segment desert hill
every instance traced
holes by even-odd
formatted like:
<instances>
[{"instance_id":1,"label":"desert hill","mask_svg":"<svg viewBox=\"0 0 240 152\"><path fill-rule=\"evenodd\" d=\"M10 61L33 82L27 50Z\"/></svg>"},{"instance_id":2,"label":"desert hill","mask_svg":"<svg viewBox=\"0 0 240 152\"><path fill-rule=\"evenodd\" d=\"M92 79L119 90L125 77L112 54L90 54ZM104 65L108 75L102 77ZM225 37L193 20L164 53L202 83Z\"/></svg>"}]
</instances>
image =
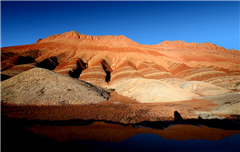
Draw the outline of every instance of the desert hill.
<instances>
[{"instance_id":1,"label":"desert hill","mask_svg":"<svg viewBox=\"0 0 240 152\"><path fill-rule=\"evenodd\" d=\"M43 39L38 39L36 43L32 44L8 47L1 48L1 73L2 83L8 79L30 69L37 67L45 68L61 74L87 82L96 85L116 90L119 94L124 95L142 102L156 102L169 101L188 100L195 97L201 96L222 94L229 92L239 90L240 78L240 52L236 50L228 50L211 43L188 43L181 41L165 41L156 45L142 45L124 36L93 36L80 34L74 31L53 35ZM174 94L171 98L163 97L159 97L158 89L163 94ZM141 97L137 89L141 86ZM147 92L151 93L151 98L150 100Z\"/></svg>"},{"instance_id":2,"label":"desert hill","mask_svg":"<svg viewBox=\"0 0 240 152\"><path fill-rule=\"evenodd\" d=\"M29 105L56 105L75 104L79 104L96 103L100 102L105 101L110 97L110 91L103 89L100 87L69 77L56 73L46 69L38 68L33 68L14 77L10 79L6 80L1 83L1 101L12 104Z\"/></svg>"}]
</instances>

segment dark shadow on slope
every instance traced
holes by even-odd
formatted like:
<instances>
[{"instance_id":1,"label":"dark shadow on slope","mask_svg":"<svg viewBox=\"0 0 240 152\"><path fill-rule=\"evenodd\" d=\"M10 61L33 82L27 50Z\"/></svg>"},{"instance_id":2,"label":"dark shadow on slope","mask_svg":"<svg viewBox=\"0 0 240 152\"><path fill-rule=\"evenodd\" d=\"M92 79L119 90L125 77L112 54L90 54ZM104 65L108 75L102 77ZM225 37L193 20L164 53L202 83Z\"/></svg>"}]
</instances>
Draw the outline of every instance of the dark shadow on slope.
<instances>
[{"instance_id":1,"label":"dark shadow on slope","mask_svg":"<svg viewBox=\"0 0 240 152\"><path fill-rule=\"evenodd\" d=\"M106 76L105 80L108 84L110 82L111 76L111 72L113 71L111 67L109 66L105 60L102 60L101 63L104 70L106 74Z\"/></svg>"},{"instance_id":2,"label":"dark shadow on slope","mask_svg":"<svg viewBox=\"0 0 240 152\"><path fill-rule=\"evenodd\" d=\"M20 54L11 52L7 52L5 53L1 53L1 62L5 60L7 60L13 57L20 56L18 55Z\"/></svg>"},{"instance_id":3,"label":"dark shadow on slope","mask_svg":"<svg viewBox=\"0 0 240 152\"><path fill-rule=\"evenodd\" d=\"M8 79L12 77L7 75L1 74L1 81L7 80Z\"/></svg>"},{"instance_id":4,"label":"dark shadow on slope","mask_svg":"<svg viewBox=\"0 0 240 152\"><path fill-rule=\"evenodd\" d=\"M56 66L60 65L59 64L56 58L54 57L50 57L52 58L49 58L37 63L37 67L45 68L46 69L53 70L57 67Z\"/></svg>"},{"instance_id":5,"label":"dark shadow on slope","mask_svg":"<svg viewBox=\"0 0 240 152\"><path fill-rule=\"evenodd\" d=\"M69 75L74 78L79 78L80 74L81 76L82 71L86 69L87 67L87 63L84 63L81 59L77 61L77 68L75 69L73 69L69 71Z\"/></svg>"},{"instance_id":6,"label":"dark shadow on slope","mask_svg":"<svg viewBox=\"0 0 240 152\"><path fill-rule=\"evenodd\" d=\"M35 59L38 58L39 54L39 50L30 50L28 51L22 52L20 53L16 53L4 51L1 53L1 62L5 60L8 60L12 58L12 57L16 57L20 56L25 57L30 57Z\"/></svg>"},{"instance_id":7,"label":"dark shadow on slope","mask_svg":"<svg viewBox=\"0 0 240 152\"><path fill-rule=\"evenodd\" d=\"M35 58L28 56L23 57L25 56L19 56L17 60L17 65L24 64L32 63L35 62Z\"/></svg>"}]
</instances>

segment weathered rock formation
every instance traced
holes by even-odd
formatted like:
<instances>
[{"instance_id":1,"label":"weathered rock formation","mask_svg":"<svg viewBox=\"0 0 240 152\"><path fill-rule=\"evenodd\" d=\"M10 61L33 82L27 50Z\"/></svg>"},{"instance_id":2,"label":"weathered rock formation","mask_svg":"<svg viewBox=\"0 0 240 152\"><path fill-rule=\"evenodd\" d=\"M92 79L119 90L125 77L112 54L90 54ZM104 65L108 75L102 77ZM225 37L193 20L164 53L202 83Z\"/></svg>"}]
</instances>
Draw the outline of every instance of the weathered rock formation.
<instances>
[{"instance_id":1,"label":"weathered rock formation","mask_svg":"<svg viewBox=\"0 0 240 152\"><path fill-rule=\"evenodd\" d=\"M190 93L188 94L209 95L208 91L202 92L197 91L192 87L196 85L201 86L203 90L206 88L210 89L214 88L215 92L210 95L224 93L233 90L239 90L240 78L240 52L236 50L228 50L211 43L188 43L181 41L165 41L156 45L142 45L135 42L124 36L93 36L80 34L74 31L53 35L43 39L38 39L36 44L7 47L1 48L1 71L2 81L35 67L42 67L67 76L75 78L97 85L110 88L117 89L116 87L127 82L129 80L143 78L147 83L151 79L157 80L156 84L159 84L159 79L163 84L168 83L174 86L176 90L181 90L177 94L183 91ZM127 92L118 91L124 94L128 94ZM155 102L164 100L153 100ZM156 85L151 81L152 86ZM205 82L204 83L196 82L197 81ZM178 98L182 100L186 98ZM144 96L147 96L146 91ZM132 96L133 94L128 95Z\"/></svg>"},{"instance_id":2,"label":"weathered rock formation","mask_svg":"<svg viewBox=\"0 0 240 152\"><path fill-rule=\"evenodd\" d=\"M1 98L2 102L14 104L26 105L55 105L76 104L97 103L102 101L106 101L109 97L109 91L97 86L87 83L83 81L59 74L46 69L40 68L34 68L29 70L2 82L1 85Z\"/></svg>"}]
</instances>

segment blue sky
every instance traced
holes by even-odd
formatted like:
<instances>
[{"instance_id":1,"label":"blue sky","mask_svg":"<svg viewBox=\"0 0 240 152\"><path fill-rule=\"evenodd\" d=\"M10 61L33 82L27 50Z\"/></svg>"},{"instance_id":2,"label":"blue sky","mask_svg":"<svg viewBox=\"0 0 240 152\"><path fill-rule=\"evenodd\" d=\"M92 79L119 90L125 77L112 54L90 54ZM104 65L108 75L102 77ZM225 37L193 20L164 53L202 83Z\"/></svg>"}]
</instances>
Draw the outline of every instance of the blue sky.
<instances>
[{"instance_id":1,"label":"blue sky","mask_svg":"<svg viewBox=\"0 0 240 152\"><path fill-rule=\"evenodd\" d=\"M198 42L196 43L209 42L230 49L235 49L239 50L239 12L240 2L165 2L161 1L157 2L86 2L79 1L65 2L61 1L55 2L42 1L38 2L16 2L18 1L6 2L1 1L1 47L35 43L38 38L45 38L51 35L56 34L63 33L67 31L76 31L82 34L93 35L123 35L141 44L157 44L167 40L180 40L188 42Z\"/></svg>"}]
</instances>

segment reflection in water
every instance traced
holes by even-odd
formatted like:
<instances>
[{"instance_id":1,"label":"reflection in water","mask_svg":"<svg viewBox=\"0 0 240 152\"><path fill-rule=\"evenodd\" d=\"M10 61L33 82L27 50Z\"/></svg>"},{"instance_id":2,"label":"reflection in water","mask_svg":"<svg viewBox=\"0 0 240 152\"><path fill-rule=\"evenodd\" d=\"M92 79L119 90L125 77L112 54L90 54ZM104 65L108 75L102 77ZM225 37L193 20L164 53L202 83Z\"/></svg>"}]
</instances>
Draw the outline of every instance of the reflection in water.
<instances>
[{"instance_id":1,"label":"reflection in water","mask_svg":"<svg viewBox=\"0 0 240 152\"><path fill-rule=\"evenodd\" d=\"M125 126L121 125L102 122L95 122L91 125L79 126L42 126L38 125L27 128L30 130L39 135L52 140L73 145L77 147L81 147L81 151L127 151L165 151L204 151L239 151L240 149L238 143L240 140L240 130L228 130L213 128L201 125L177 124L170 125L166 128L162 129L155 129L147 127L138 127L130 125ZM163 126L167 126L165 122Z\"/></svg>"},{"instance_id":2,"label":"reflection in water","mask_svg":"<svg viewBox=\"0 0 240 152\"><path fill-rule=\"evenodd\" d=\"M202 140L200 139L213 140L219 140L225 137L231 136L235 134L240 134L240 130L227 130L215 128L212 128L202 125L176 124L168 126L167 128L161 129L156 129L148 127L141 127L143 126L138 127L130 125L126 125L126 126L118 124L114 124L102 122L95 122L91 125L75 126L47 126L35 125L31 127L26 128L31 131L40 136L43 136L49 139L59 142L64 143L75 140L92 140L105 141L120 142L141 133L155 134L164 138L165 139L169 140L173 139L182 141L191 139Z\"/></svg>"},{"instance_id":3,"label":"reflection in water","mask_svg":"<svg viewBox=\"0 0 240 152\"><path fill-rule=\"evenodd\" d=\"M205 125L194 122L194 125L181 122L181 124L177 124L172 122L161 122L147 123L145 122L138 126L132 125L125 125L102 122L89 122L91 121L83 122L79 121L69 122L44 122L38 121L34 122L26 121L24 125L24 121L5 121L2 126L2 135L3 145L11 143L13 146L7 147L8 151L13 151L15 147L19 150L30 151L34 150L28 147L28 144L44 151L55 151L59 150L70 151L135 151L139 152L142 151L209 151L224 151L239 152L240 148L239 144L240 138L240 129L230 130L216 128L210 128ZM162 129L150 128L149 126L159 126Z\"/></svg>"},{"instance_id":4,"label":"reflection in water","mask_svg":"<svg viewBox=\"0 0 240 152\"><path fill-rule=\"evenodd\" d=\"M85 151L138 151L136 152L143 151L180 151L191 152L195 151L200 152L205 151L218 152L239 152L240 150L240 146L238 142L240 141L240 135L236 134L230 137L226 137L220 140L216 141L211 141L203 139L201 140L190 139L185 141L171 140L167 140L157 135L153 134L138 134L134 136L119 143L111 142L104 142L88 140L73 141L72 143L79 145L79 147L85 147Z\"/></svg>"}]
</instances>

